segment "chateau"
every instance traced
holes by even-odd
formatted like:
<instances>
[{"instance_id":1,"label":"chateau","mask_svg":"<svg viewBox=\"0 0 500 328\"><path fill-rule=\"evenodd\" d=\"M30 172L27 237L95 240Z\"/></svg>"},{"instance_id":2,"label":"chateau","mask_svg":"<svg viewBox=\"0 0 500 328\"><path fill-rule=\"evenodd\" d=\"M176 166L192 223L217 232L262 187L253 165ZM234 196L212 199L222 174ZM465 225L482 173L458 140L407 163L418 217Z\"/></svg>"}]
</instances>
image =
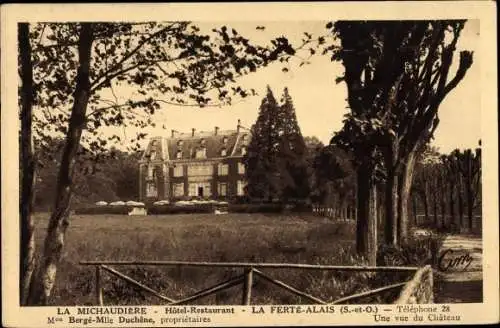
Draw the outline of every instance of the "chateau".
<instances>
[{"instance_id":1,"label":"chateau","mask_svg":"<svg viewBox=\"0 0 500 328\"><path fill-rule=\"evenodd\" d=\"M152 137L139 163L139 170L140 180L139 184L141 201L172 200L195 197L213 199L226 199L245 195L245 167L242 161L245 154L251 135L250 131L242 126L239 119L236 130L221 130L217 127L211 132L198 132L193 128L191 133L182 133L172 130L170 137Z\"/></svg>"}]
</instances>

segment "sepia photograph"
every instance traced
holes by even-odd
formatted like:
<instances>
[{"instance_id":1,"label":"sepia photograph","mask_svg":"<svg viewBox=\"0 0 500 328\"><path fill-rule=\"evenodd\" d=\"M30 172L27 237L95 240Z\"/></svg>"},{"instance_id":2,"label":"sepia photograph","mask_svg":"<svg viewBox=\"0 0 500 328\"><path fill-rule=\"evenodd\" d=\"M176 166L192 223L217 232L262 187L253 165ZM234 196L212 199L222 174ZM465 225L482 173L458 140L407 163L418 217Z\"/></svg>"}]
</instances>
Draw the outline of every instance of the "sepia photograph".
<instances>
[{"instance_id":1,"label":"sepia photograph","mask_svg":"<svg viewBox=\"0 0 500 328\"><path fill-rule=\"evenodd\" d=\"M484 242L482 145L485 141L482 122L484 104L481 51L482 22L479 18L405 19L323 19L300 17L292 20L252 19L156 19L150 19L44 20L16 21L17 76L9 79L18 107L9 114L17 128L18 150L18 177L18 258L18 295L9 295L23 307L57 307L57 315L72 314L70 307L78 307L78 315L100 315L93 321L69 317L68 324L118 324L101 315L124 314L118 306L137 307L120 324L152 324L138 306L190 306L166 308L167 315L178 315L198 307L219 315L236 311L230 306L245 305L255 315L269 311L278 313L335 314L337 305L365 305L363 312L379 311L371 306L397 304L399 313L419 313L433 323L460 321L460 316L432 305L483 303L483 250ZM197 321L175 321L161 320L163 325L193 324ZM383 323L383 314L373 320Z\"/></svg>"}]
</instances>

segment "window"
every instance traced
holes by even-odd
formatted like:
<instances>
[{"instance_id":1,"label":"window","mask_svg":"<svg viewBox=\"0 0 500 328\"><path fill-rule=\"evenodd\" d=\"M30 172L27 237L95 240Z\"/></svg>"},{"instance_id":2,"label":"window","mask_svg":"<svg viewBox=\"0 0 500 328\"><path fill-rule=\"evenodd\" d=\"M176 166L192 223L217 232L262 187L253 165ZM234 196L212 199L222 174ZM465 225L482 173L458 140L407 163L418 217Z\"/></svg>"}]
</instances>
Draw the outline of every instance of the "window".
<instances>
[{"instance_id":1,"label":"window","mask_svg":"<svg viewBox=\"0 0 500 328\"><path fill-rule=\"evenodd\" d=\"M219 183L218 186L218 195L221 196L226 196L227 194L227 183Z\"/></svg>"},{"instance_id":2,"label":"window","mask_svg":"<svg viewBox=\"0 0 500 328\"><path fill-rule=\"evenodd\" d=\"M156 151L151 151L150 156L150 160L154 160L156 159L156 155L157 155Z\"/></svg>"},{"instance_id":3,"label":"window","mask_svg":"<svg viewBox=\"0 0 500 328\"><path fill-rule=\"evenodd\" d=\"M147 186L146 187L146 196L149 197L157 197L157 191L156 184L153 182L148 182Z\"/></svg>"},{"instance_id":4,"label":"window","mask_svg":"<svg viewBox=\"0 0 500 328\"><path fill-rule=\"evenodd\" d=\"M180 197L184 195L184 184L182 183L174 183L173 186L173 191L174 197Z\"/></svg>"},{"instance_id":5,"label":"window","mask_svg":"<svg viewBox=\"0 0 500 328\"><path fill-rule=\"evenodd\" d=\"M241 154L244 155L247 153L246 147L242 147L241 150Z\"/></svg>"},{"instance_id":6,"label":"window","mask_svg":"<svg viewBox=\"0 0 500 328\"><path fill-rule=\"evenodd\" d=\"M240 196L244 195L245 193L246 182L244 181L238 180L237 183L237 195Z\"/></svg>"},{"instance_id":7,"label":"window","mask_svg":"<svg viewBox=\"0 0 500 328\"><path fill-rule=\"evenodd\" d=\"M238 173L241 174L245 174L245 167L244 163L239 162L238 165Z\"/></svg>"},{"instance_id":8,"label":"window","mask_svg":"<svg viewBox=\"0 0 500 328\"><path fill-rule=\"evenodd\" d=\"M189 186L189 191L188 195L192 197L197 196L197 184L195 183L190 183Z\"/></svg>"},{"instance_id":9,"label":"window","mask_svg":"<svg viewBox=\"0 0 500 328\"><path fill-rule=\"evenodd\" d=\"M152 166L148 166L148 172L147 177L150 179L154 178L155 172L154 167Z\"/></svg>"},{"instance_id":10,"label":"window","mask_svg":"<svg viewBox=\"0 0 500 328\"><path fill-rule=\"evenodd\" d=\"M181 165L176 165L178 166L174 166L173 175L175 177L182 177L184 175L183 170L183 166Z\"/></svg>"},{"instance_id":11,"label":"window","mask_svg":"<svg viewBox=\"0 0 500 328\"><path fill-rule=\"evenodd\" d=\"M182 157L182 151L181 150L177 150L176 157L177 159L181 159Z\"/></svg>"},{"instance_id":12,"label":"window","mask_svg":"<svg viewBox=\"0 0 500 328\"><path fill-rule=\"evenodd\" d=\"M183 143L182 139L181 141L180 139L177 143L178 148L179 147L182 147Z\"/></svg>"},{"instance_id":13,"label":"window","mask_svg":"<svg viewBox=\"0 0 500 328\"><path fill-rule=\"evenodd\" d=\"M221 151L221 156L227 156L227 151L224 147Z\"/></svg>"},{"instance_id":14,"label":"window","mask_svg":"<svg viewBox=\"0 0 500 328\"><path fill-rule=\"evenodd\" d=\"M224 176L228 175L228 172L229 168L228 164L219 164L218 167L218 175L220 176Z\"/></svg>"},{"instance_id":15,"label":"window","mask_svg":"<svg viewBox=\"0 0 500 328\"><path fill-rule=\"evenodd\" d=\"M190 183L189 186L189 196L194 197L207 197L211 196L211 189L210 182L199 182L197 183Z\"/></svg>"},{"instance_id":16,"label":"window","mask_svg":"<svg viewBox=\"0 0 500 328\"><path fill-rule=\"evenodd\" d=\"M206 143L206 140L205 139L201 139L200 143L203 147Z\"/></svg>"},{"instance_id":17,"label":"window","mask_svg":"<svg viewBox=\"0 0 500 328\"><path fill-rule=\"evenodd\" d=\"M246 134L245 133L242 137L242 141L245 142L249 141L248 140L248 135Z\"/></svg>"},{"instance_id":18,"label":"window","mask_svg":"<svg viewBox=\"0 0 500 328\"><path fill-rule=\"evenodd\" d=\"M206 158L206 148L204 147L202 148L198 148L196 151L196 158Z\"/></svg>"},{"instance_id":19,"label":"window","mask_svg":"<svg viewBox=\"0 0 500 328\"><path fill-rule=\"evenodd\" d=\"M191 165L193 166L188 166L188 176L209 176L213 174L213 169L212 165Z\"/></svg>"},{"instance_id":20,"label":"window","mask_svg":"<svg viewBox=\"0 0 500 328\"><path fill-rule=\"evenodd\" d=\"M227 143L228 139L225 135L222 140L222 141L225 146Z\"/></svg>"}]
</instances>

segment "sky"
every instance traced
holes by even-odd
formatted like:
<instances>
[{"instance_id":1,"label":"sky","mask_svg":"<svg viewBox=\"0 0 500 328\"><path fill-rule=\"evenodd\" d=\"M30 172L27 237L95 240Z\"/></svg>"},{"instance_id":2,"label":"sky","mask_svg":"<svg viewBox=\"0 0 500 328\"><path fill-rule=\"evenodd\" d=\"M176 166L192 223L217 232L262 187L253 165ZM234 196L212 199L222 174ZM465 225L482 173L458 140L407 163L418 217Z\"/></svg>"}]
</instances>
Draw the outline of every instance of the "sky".
<instances>
[{"instance_id":1,"label":"sky","mask_svg":"<svg viewBox=\"0 0 500 328\"><path fill-rule=\"evenodd\" d=\"M336 84L335 79L343 74L343 67L341 63L331 61L329 57L320 55L312 58L309 65L298 67L298 62L287 66L288 72L282 72L283 63L274 63L236 81L242 86L255 89L259 95L250 97L221 108L204 108L163 105L160 111L155 116L156 128L148 128L140 131L152 136L169 136L171 128L181 132L190 132L193 127L198 131L212 131L216 125L222 129L235 129L239 118L243 126L250 127L256 120L260 104L268 84L278 100L282 96L283 88L287 87L294 103L297 117L303 136L316 136L325 144L329 143L333 133L341 129L343 116L347 111L346 88L344 83ZM443 101L439 110L440 123L435 133L435 138L431 143L443 152L449 152L456 148L467 148L476 147L481 134L480 121L480 91L477 87L480 83L480 65L477 54L479 49L479 20L468 21L459 40L455 59L449 77L455 74L459 50L473 50L475 54L475 61L463 80ZM324 34L326 21L282 22L228 22L224 25L236 29L239 33L257 44L266 44L273 38L284 35L292 42L300 43L304 30L316 36ZM209 31L214 27L220 27L222 23L212 24L205 22L200 24L193 22L203 30ZM120 132L131 138L137 131L132 128L127 128ZM265 26L265 31L257 30L255 26ZM121 92L121 96L127 96L127 92Z\"/></svg>"}]
</instances>

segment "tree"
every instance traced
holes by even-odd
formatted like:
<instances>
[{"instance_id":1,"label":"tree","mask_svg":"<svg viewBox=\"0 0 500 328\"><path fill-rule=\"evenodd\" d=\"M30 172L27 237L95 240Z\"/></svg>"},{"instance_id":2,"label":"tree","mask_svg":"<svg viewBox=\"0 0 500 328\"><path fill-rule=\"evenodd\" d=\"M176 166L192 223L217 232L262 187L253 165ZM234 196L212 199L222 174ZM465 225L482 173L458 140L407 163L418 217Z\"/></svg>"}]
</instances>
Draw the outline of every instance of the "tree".
<instances>
[{"instance_id":1,"label":"tree","mask_svg":"<svg viewBox=\"0 0 500 328\"><path fill-rule=\"evenodd\" d=\"M347 84L349 105L351 110L346 119L346 125L350 125L349 130L357 130L355 144L365 148L365 153L370 154L364 162L373 160L374 153L380 152L385 172L385 240L387 244L398 245L406 241L408 232L408 203L416 157L419 151L428 143L438 124L438 109L445 97L459 84L472 64L472 52L462 50L458 68L454 77L450 79L448 77L459 36L465 21L398 21L396 22L338 22L326 25L341 39L341 50L333 49L334 53L333 60L341 60L345 68L345 74L340 80ZM354 137L348 134L342 134L349 139Z\"/></svg>"},{"instance_id":2,"label":"tree","mask_svg":"<svg viewBox=\"0 0 500 328\"><path fill-rule=\"evenodd\" d=\"M315 168L315 159L320 153L324 147L323 143L315 136L307 136L303 138L307 149L307 161L308 169L309 183L310 195L311 201L318 203L320 195L320 189L322 184L320 180L318 180Z\"/></svg>"},{"instance_id":3,"label":"tree","mask_svg":"<svg viewBox=\"0 0 500 328\"><path fill-rule=\"evenodd\" d=\"M281 198L281 194L278 157L279 155L279 133L277 127L277 122L279 107L270 87L268 85L266 95L263 99L259 109L259 114L257 119L251 130L252 136L247 153L244 158L244 162L246 166L247 192L251 198L262 199L270 201Z\"/></svg>"},{"instance_id":4,"label":"tree","mask_svg":"<svg viewBox=\"0 0 500 328\"><path fill-rule=\"evenodd\" d=\"M219 104L230 103L233 96L245 97L250 93L240 87L228 88L237 77L254 71L285 54L291 55L295 52L284 37L273 40L271 47L254 46L245 38L224 26L213 30L215 37L202 34L199 28L187 22L168 22L164 23L44 23L34 25L32 29L26 24L21 24L19 30L19 53L21 72L21 89L20 96L22 125L21 138L22 144L30 144L32 134L43 148L54 134L65 138L57 180L56 195L45 240L42 260L38 265L38 275L33 275L33 222L31 218L34 174L33 150L27 146L22 155L21 240L22 304L47 304L56 278L57 267L64 246L77 159L82 155L93 155L97 157L110 141L121 139L116 135L104 138L98 133L101 126L120 126L131 124L140 127L152 124L151 116L163 103L205 107L213 105L213 92ZM114 92L114 87L125 83L134 87L140 96L120 103ZM113 95L115 100L104 99L105 90ZM142 132L133 141L146 136Z\"/></svg>"},{"instance_id":5,"label":"tree","mask_svg":"<svg viewBox=\"0 0 500 328\"><path fill-rule=\"evenodd\" d=\"M316 201L331 206L335 209L335 215L343 216L349 206L355 203L356 179L355 172L351 163L352 158L349 153L334 145L328 145L320 150L314 160L313 168L315 180L318 181L317 186L317 194Z\"/></svg>"},{"instance_id":6,"label":"tree","mask_svg":"<svg viewBox=\"0 0 500 328\"><path fill-rule=\"evenodd\" d=\"M34 219L32 215L34 196L35 174L35 166L36 158L34 157L32 128L33 104L33 67L31 61L31 46L29 38L29 25L21 22L18 26L19 30L18 34L19 62L21 80L20 97L20 103L21 133L20 138L21 154L20 159L23 166L21 173L20 218L20 230L21 234L20 243L20 303L25 304L27 300L27 296L30 290L35 268L35 250Z\"/></svg>"},{"instance_id":7,"label":"tree","mask_svg":"<svg viewBox=\"0 0 500 328\"><path fill-rule=\"evenodd\" d=\"M280 174L282 194L282 200L286 203L289 199L304 200L309 197L310 190L307 157L307 148L298 124L292 100L287 88L285 88L282 97L277 118L277 130L280 135L279 152Z\"/></svg>"},{"instance_id":8,"label":"tree","mask_svg":"<svg viewBox=\"0 0 500 328\"><path fill-rule=\"evenodd\" d=\"M251 198L267 199L268 201L277 200L284 202L292 200L304 200L309 197L308 154L306 145L298 124L292 100L286 87L279 105L268 85L266 95L262 101L259 111L259 115L252 129L252 139L249 145L247 154L245 158L248 185L247 190Z\"/></svg>"},{"instance_id":9,"label":"tree","mask_svg":"<svg viewBox=\"0 0 500 328\"><path fill-rule=\"evenodd\" d=\"M474 154L470 148L466 150L462 153L456 150L452 155L457 161L458 167L465 190L465 195L467 206L468 228L473 229L473 213L476 206L480 203L481 189L481 147L477 148L476 149Z\"/></svg>"}]
</instances>

